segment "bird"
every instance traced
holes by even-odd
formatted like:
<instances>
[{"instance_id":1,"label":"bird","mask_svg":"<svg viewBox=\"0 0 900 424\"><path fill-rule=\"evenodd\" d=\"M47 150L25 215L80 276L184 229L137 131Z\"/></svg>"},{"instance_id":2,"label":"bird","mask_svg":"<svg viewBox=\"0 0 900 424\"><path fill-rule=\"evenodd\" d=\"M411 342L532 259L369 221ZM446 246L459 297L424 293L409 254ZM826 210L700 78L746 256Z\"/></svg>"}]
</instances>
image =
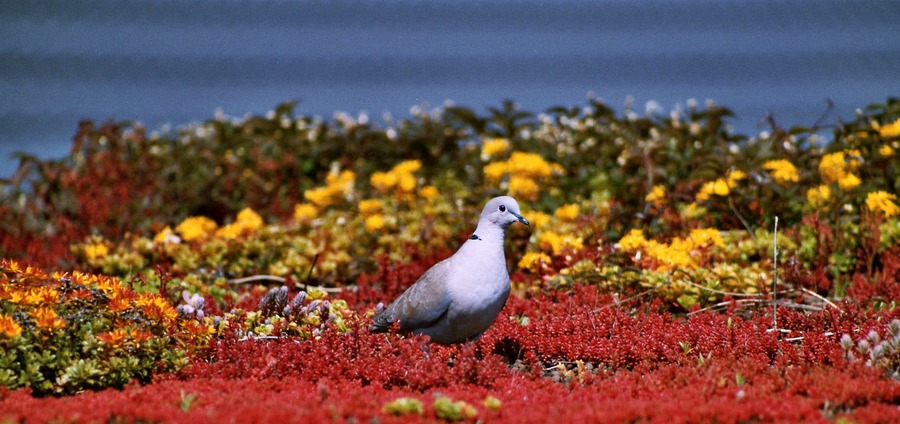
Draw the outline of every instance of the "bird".
<instances>
[{"instance_id":1,"label":"bird","mask_svg":"<svg viewBox=\"0 0 900 424\"><path fill-rule=\"evenodd\" d=\"M393 324L397 323L401 332L428 335L431 342L446 345L471 341L480 337L493 323L506 302L510 292L510 281L505 259L504 246L505 232L511 224L518 222L530 227L528 220L524 218L515 199L507 195L490 199L483 209L474 232L453 255L435 264L393 302L374 316L370 331L375 332L387 332Z\"/></svg>"}]
</instances>

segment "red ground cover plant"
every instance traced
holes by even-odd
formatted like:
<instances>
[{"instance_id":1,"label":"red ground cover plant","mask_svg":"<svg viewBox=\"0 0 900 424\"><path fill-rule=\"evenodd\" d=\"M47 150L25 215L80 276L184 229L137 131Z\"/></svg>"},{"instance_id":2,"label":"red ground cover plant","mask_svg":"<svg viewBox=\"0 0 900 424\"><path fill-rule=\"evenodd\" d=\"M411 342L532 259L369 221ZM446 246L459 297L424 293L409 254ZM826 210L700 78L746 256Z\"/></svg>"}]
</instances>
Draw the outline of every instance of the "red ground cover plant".
<instances>
[{"instance_id":1,"label":"red ground cover plant","mask_svg":"<svg viewBox=\"0 0 900 424\"><path fill-rule=\"evenodd\" d=\"M325 332L318 340L241 340L231 336L220 340L204 355L177 374L158 376L153 383L59 398L33 398L26 389L0 393L2 419L38 421L220 421L377 420L387 422L438 420L434 400L443 396L475 407L473 419L508 422L587 421L622 422L636 421L671 422L821 421L844 417L860 423L899 420L900 384L884 378L881 369L846 360L837 339L844 333L857 339L872 329L884 333L884 324L899 313L862 310L850 302L840 303L841 310L810 313L782 310L780 327L792 331L781 335L771 332L771 318L759 313L747 318L734 314L703 313L681 318L653 311L661 306L652 300L614 308L608 296L587 285L567 293L558 292L511 299L495 326L476 343L447 347L427 344L426 338L368 333L365 318L352 323L351 333ZM421 413L395 416L381 411L385 404L404 397L419 399L423 406ZM422 264L396 264L397 283L408 282ZM354 304L371 304L376 299L359 297L369 289L360 287ZM499 406L486 401L490 396L499 401Z\"/></svg>"}]
</instances>

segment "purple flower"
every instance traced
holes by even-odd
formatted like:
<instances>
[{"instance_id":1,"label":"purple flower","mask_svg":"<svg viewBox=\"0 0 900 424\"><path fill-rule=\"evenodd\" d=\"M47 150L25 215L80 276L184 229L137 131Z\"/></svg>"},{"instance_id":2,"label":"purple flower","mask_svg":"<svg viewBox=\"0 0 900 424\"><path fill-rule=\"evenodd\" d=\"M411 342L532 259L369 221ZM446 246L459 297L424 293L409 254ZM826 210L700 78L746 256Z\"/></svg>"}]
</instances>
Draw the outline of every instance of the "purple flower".
<instances>
[{"instance_id":1,"label":"purple flower","mask_svg":"<svg viewBox=\"0 0 900 424\"><path fill-rule=\"evenodd\" d=\"M202 319L204 316L203 308L205 304L205 299L198 294L191 295L187 290L183 290L183 297L185 304L177 305L176 310L187 316L195 315L198 319Z\"/></svg>"}]
</instances>

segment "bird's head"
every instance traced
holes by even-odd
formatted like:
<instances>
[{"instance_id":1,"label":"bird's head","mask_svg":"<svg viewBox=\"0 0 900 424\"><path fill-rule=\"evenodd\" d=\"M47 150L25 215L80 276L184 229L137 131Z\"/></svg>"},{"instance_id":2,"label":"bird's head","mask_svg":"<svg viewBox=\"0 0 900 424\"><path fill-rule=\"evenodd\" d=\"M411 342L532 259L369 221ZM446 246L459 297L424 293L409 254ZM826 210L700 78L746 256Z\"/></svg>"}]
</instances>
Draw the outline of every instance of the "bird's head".
<instances>
[{"instance_id":1,"label":"bird's head","mask_svg":"<svg viewBox=\"0 0 900 424\"><path fill-rule=\"evenodd\" d=\"M487 203L482 212L480 220L490 222L500 227L505 230L514 222L520 222L527 226L531 225L522 215L518 203L514 198L507 196L500 196L492 199Z\"/></svg>"}]
</instances>

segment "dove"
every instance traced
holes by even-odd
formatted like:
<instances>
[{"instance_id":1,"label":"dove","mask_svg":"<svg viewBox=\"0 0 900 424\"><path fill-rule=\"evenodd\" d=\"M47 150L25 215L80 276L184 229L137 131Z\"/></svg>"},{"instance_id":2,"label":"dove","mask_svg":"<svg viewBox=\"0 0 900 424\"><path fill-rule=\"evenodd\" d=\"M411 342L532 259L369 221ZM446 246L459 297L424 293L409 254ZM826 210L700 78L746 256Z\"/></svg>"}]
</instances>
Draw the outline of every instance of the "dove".
<instances>
[{"instance_id":1,"label":"dove","mask_svg":"<svg viewBox=\"0 0 900 424\"><path fill-rule=\"evenodd\" d=\"M493 323L507 300L510 292L510 283L504 252L505 230L516 221L529 227L529 222L522 216L517 201L508 195L490 199L482 211L474 232L452 256L434 265L392 303L373 317L374 322L370 329L374 332L384 332L397 322L401 331L430 336L432 342L444 345L474 340L481 336Z\"/></svg>"}]
</instances>

